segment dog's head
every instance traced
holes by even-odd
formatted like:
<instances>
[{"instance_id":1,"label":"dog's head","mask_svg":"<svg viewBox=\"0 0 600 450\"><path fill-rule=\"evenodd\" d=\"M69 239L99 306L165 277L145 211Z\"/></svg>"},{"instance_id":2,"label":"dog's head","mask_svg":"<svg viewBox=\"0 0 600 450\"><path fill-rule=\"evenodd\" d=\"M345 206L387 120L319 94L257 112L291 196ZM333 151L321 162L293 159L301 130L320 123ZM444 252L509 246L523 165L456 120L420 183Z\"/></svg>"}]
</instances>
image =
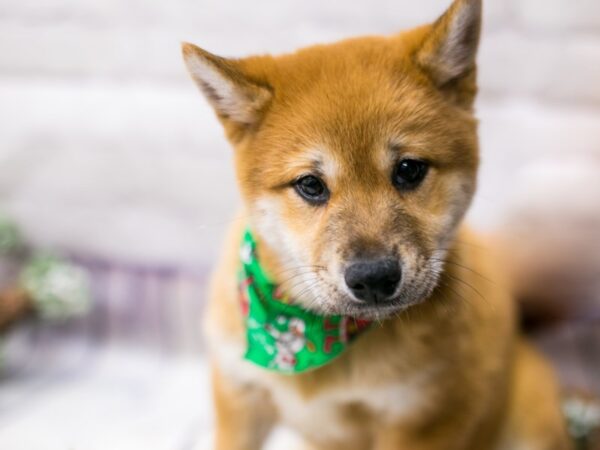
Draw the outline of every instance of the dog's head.
<instances>
[{"instance_id":1,"label":"dog's head","mask_svg":"<svg viewBox=\"0 0 600 450\"><path fill-rule=\"evenodd\" d=\"M427 299L437 284L449 243L468 206L475 188L478 162L477 125L471 111L477 87L475 58L480 32L481 0L456 0L447 12L433 24L389 37L369 37L312 47L279 57L263 56L232 60L218 57L187 43L183 47L184 57L191 74L216 111L234 148L238 179L251 226L282 269L274 277L306 306L323 313L341 313L364 317L382 317Z\"/></svg>"}]
</instances>

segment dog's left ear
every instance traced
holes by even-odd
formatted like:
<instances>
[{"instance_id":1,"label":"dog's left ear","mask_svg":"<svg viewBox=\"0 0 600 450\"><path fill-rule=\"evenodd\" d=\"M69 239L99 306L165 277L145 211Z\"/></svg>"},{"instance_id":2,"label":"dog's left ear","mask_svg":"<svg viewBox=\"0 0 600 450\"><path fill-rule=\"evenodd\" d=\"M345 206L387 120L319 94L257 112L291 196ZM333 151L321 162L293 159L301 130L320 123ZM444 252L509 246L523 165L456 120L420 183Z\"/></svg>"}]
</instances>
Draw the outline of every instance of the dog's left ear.
<instances>
[{"instance_id":1,"label":"dog's left ear","mask_svg":"<svg viewBox=\"0 0 600 450\"><path fill-rule=\"evenodd\" d=\"M432 26L416 54L416 60L419 65L430 77L439 89L459 87L461 81L470 76L474 82L476 59L480 36L482 15L482 0L455 0L451 6Z\"/></svg>"}]
</instances>

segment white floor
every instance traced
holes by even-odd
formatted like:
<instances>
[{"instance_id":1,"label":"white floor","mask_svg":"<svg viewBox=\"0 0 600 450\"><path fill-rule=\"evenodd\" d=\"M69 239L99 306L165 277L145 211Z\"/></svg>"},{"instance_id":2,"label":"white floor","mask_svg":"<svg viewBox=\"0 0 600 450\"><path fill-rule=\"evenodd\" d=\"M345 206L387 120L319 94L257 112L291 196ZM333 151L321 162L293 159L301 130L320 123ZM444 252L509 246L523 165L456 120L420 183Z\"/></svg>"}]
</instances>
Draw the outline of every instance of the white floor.
<instances>
[{"instance_id":1,"label":"white floor","mask_svg":"<svg viewBox=\"0 0 600 450\"><path fill-rule=\"evenodd\" d=\"M4 347L3 369L0 381L0 450L207 450L211 448L212 436L211 404L206 364L201 356L167 357L141 349L117 347L99 349L83 342L70 339L49 348L44 346L23 352L26 338L16 335ZM294 437L280 429L267 447L271 449L293 448Z\"/></svg>"},{"instance_id":2,"label":"white floor","mask_svg":"<svg viewBox=\"0 0 600 450\"><path fill-rule=\"evenodd\" d=\"M111 349L85 355L71 347L71 354L60 357L29 379L5 379L0 386L0 449L33 450L101 449L122 450L144 449L148 450L193 448L197 438L206 437L210 431L210 410L205 366L202 361L189 358L167 359L140 351Z\"/></svg>"}]
</instances>

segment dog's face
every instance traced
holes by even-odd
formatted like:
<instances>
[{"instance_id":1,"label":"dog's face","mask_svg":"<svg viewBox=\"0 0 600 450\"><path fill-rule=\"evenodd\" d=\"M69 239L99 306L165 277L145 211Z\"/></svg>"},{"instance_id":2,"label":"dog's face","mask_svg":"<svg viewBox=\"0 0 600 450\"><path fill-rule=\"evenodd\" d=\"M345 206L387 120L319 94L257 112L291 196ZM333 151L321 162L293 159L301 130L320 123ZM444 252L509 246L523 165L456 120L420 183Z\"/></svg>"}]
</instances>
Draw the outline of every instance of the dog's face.
<instances>
[{"instance_id":1,"label":"dog's face","mask_svg":"<svg viewBox=\"0 0 600 450\"><path fill-rule=\"evenodd\" d=\"M192 75L214 106L234 146L239 183L252 228L277 262L276 280L305 306L322 313L381 318L427 299L437 284L449 243L470 202L475 188L478 159L476 124L471 109L475 94L475 56L479 35L481 8L480 0L457 0L443 17L434 24L388 38L365 38L305 49L294 54L275 58L267 56L234 61L222 59L188 44L183 51Z\"/></svg>"}]
</instances>

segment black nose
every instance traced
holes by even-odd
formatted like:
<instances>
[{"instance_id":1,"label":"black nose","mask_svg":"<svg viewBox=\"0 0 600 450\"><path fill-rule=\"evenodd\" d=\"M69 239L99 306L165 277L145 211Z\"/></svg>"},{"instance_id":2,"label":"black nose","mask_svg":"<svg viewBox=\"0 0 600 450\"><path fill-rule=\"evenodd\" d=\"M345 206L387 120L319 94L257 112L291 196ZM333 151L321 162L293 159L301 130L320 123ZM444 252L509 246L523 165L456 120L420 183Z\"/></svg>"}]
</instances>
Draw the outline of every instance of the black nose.
<instances>
[{"instance_id":1,"label":"black nose","mask_svg":"<svg viewBox=\"0 0 600 450\"><path fill-rule=\"evenodd\" d=\"M401 279L401 268L398 260L390 258L384 259L363 261L352 263L345 271L344 277L347 285L357 299L372 303L384 301L394 294Z\"/></svg>"}]
</instances>

